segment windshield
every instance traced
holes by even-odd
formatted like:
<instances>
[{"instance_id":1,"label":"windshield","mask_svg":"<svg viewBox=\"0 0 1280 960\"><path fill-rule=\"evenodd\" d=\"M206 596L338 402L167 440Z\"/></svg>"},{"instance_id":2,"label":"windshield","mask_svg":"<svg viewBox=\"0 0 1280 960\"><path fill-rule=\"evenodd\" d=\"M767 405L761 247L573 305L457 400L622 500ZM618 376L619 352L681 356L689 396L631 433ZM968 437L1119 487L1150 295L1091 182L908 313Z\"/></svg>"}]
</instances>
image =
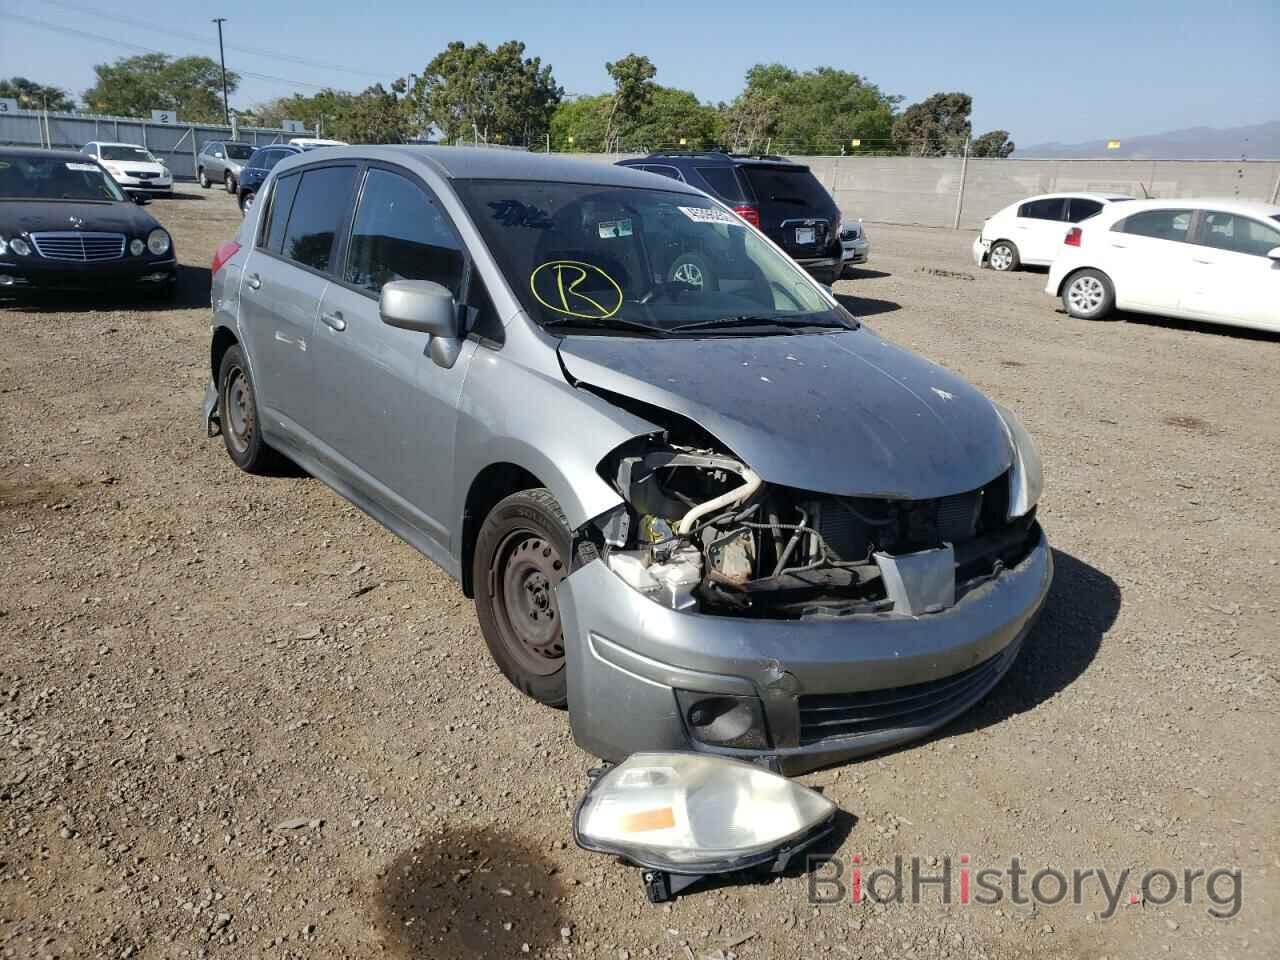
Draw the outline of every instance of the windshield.
<instances>
[{"instance_id":1,"label":"windshield","mask_svg":"<svg viewBox=\"0 0 1280 960\"><path fill-rule=\"evenodd\" d=\"M100 145L101 160L118 161L156 162L154 156L148 151L142 147L129 145Z\"/></svg>"},{"instance_id":2,"label":"windshield","mask_svg":"<svg viewBox=\"0 0 1280 960\"><path fill-rule=\"evenodd\" d=\"M254 149L250 144L228 143L224 145L227 157L234 160L243 161L248 159L252 154Z\"/></svg>"},{"instance_id":3,"label":"windshield","mask_svg":"<svg viewBox=\"0 0 1280 960\"><path fill-rule=\"evenodd\" d=\"M0 200L124 201L124 197L119 188L98 164L90 160L79 161L50 157L0 156Z\"/></svg>"},{"instance_id":4,"label":"windshield","mask_svg":"<svg viewBox=\"0 0 1280 960\"><path fill-rule=\"evenodd\" d=\"M458 191L513 289L532 318L543 325L592 332L625 330L665 336L683 327L698 327L699 336L720 326L737 332L754 323L772 333L809 326L851 328L857 322L821 294L795 264L733 215L704 196L667 191L554 182L496 181L457 181Z\"/></svg>"}]
</instances>

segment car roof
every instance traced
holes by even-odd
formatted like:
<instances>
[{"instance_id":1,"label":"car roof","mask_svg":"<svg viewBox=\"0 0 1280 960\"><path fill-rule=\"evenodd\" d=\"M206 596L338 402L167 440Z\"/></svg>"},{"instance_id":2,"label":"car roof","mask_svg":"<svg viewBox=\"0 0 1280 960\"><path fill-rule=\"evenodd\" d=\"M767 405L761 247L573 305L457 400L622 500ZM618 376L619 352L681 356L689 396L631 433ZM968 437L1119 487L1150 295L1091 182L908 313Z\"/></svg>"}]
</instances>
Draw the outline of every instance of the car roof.
<instances>
[{"instance_id":1,"label":"car roof","mask_svg":"<svg viewBox=\"0 0 1280 960\"><path fill-rule=\"evenodd\" d=\"M1130 201L1117 208L1116 213L1127 216L1133 213L1149 210L1182 209L1208 209L1264 219L1268 219L1280 216L1280 206L1268 203L1227 198L1181 197L1157 198Z\"/></svg>"},{"instance_id":2,"label":"car roof","mask_svg":"<svg viewBox=\"0 0 1280 960\"><path fill-rule=\"evenodd\" d=\"M38 147L0 146L0 157L20 157L26 159L51 158L74 162L85 162L86 158L83 154L76 150L57 149L51 150Z\"/></svg>"},{"instance_id":3,"label":"car roof","mask_svg":"<svg viewBox=\"0 0 1280 960\"><path fill-rule=\"evenodd\" d=\"M1119 193L1102 193L1091 191L1060 191L1062 192L1049 193L1031 196L1018 201L1015 205L1043 199L1075 198L1090 199L1105 203L1114 202L1122 200L1127 202L1135 198Z\"/></svg>"},{"instance_id":4,"label":"car roof","mask_svg":"<svg viewBox=\"0 0 1280 960\"><path fill-rule=\"evenodd\" d=\"M633 157L618 161L619 165L632 165L661 162L670 163L681 161L690 161L705 165L743 166L744 165L769 167L774 166L797 170L804 170L808 168L779 155L757 154L734 154L717 151L668 151L655 152L643 157Z\"/></svg>"},{"instance_id":5,"label":"car roof","mask_svg":"<svg viewBox=\"0 0 1280 960\"><path fill-rule=\"evenodd\" d=\"M133 147L146 150L147 148L141 144L124 142L108 141L91 141L85 145L87 146L90 142L99 146L118 146Z\"/></svg>"},{"instance_id":6,"label":"car roof","mask_svg":"<svg viewBox=\"0 0 1280 960\"><path fill-rule=\"evenodd\" d=\"M280 170L324 159L368 159L427 168L445 178L453 180L501 179L580 183L603 186L636 186L651 187L659 181L656 176L603 161L519 150L448 146L406 145L323 147L305 152L304 159L292 158L283 161ZM674 180L661 179L665 190L702 195L700 191Z\"/></svg>"}]
</instances>

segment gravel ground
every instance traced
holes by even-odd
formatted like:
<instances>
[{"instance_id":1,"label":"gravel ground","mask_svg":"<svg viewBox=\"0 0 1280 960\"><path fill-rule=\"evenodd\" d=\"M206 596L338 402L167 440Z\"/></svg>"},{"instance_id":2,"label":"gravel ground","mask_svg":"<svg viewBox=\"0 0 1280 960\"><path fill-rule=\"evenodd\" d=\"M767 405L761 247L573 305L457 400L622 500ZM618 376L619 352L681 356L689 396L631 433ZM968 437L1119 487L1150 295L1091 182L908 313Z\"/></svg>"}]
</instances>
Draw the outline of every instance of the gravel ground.
<instances>
[{"instance_id":1,"label":"gravel ground","mask_svg":"<svg viewBox=\"0 0 1280 960\"><path fill-rule=\"evenodd\" d=\"M1044 274L976 272L968 258L971 234L872 225L872 265L836 288L880 332L956 370L1020 414L1041 443L1048 477L1041 518L1056 549L1057 576L1043 620L1002 685L974 711L923 744L803 777L846 810L835 852L871 868L914 856L989 866L1133 868L1124 904L1107 920L1104 894L1089 880L1079 906L960 905L928 887L921 904L809 903L810 877L716 887L660 908L645 902L636 871L573 847L568 818L593 761L572 744L564 714L541 708L509 688L487 658L471 605L439 570L314 480L243 476L203 431L198 410L207 373L208 262L239 220L231 197L192 188L149 208L172 230L185 268L181 303L163 308L66 302L0 311L0 953L6 957L599 957L603 958L1280 956L1276 629L1280 589L1275 542L1280 530L1280 340L1150 320L1094 325L1068 320L1041 291ZM1202 885L1189 903L1126 902L1145 869L1240 868L1244 908L1232 919L1213 919Z\"/></svg>"}]
</instances>

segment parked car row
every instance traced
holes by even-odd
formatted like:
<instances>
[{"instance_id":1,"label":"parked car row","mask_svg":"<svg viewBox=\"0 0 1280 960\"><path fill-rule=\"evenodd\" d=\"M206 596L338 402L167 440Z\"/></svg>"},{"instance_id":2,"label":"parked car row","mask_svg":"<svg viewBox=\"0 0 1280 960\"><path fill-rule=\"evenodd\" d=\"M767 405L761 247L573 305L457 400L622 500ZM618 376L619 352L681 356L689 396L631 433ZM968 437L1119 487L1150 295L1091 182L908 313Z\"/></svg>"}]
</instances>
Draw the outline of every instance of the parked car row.
<instances>
[{"instance_id":1,"label":"parked car row","mask_svg":"<svg viewBox=\"0 0 1280 960\"><path fill-rule=\"evenodd\" d=\"M1060 299L1070 316L1092 320L1115 319L1119 310L1280 331L1280 206L1226 199L1135 199L1126 196L1083 193L1060 193L1032 197L1003 209L987 220L973 245L973 261L1004 273L1025 265L1050 266L1045 292Z\"/></svg>"}]
</instances>

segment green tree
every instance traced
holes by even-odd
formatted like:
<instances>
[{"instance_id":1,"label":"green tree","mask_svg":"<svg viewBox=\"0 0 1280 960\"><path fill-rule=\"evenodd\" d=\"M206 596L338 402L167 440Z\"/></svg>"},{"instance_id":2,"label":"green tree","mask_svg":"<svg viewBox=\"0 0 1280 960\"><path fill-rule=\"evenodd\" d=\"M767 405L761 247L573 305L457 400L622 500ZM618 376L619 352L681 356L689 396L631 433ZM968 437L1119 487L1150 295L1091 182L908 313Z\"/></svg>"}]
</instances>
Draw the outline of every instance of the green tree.
<instances>
[{"instance_id":1,"label":"green tree","mask_svg":"<svg viewBox=\"0 0 1280 960\"><path fill-rule=\"evenodd\" d=\"M388 91L380 84L375 84L353 98L337 116L332 127L333 134L340 139L353 143L402 143L410 137L410 118L403 101L397 97L394 91Z\"/></svg>"},{"instance_id":2,"label":"green tree","mask_svg":"<svg viewBox=\"0 0 1280 960\"><path fill-rule=\"evenodd\" d=\"M218 62L206 57L196 56L173 58L158 52L119 59L111 64L99 64L94 67L98 82L84 94L84 103L91 111L124 116L147 116L152 109L172 110L180 120L215 122L223 120L222 75ZM227 91L234 92L239 82L238 74L227 71Z\"/></svg>"},{"instance_id":3,"label":"green tree","mask_svg":"<svg viewBox=\"0 0 1280 960\"><path fill-rule=\"evenodd\" d=\"M612 95L603 95L579 97L562 101L556 108L550 120L550 133L552 148L559 151L572 152L604 151L605 147L605 133L608 115L613 101Z\"/></svg>"},{"instance_id":4,"label":"green tree","mask_svg":"<svg viewBox=\"0 0 1280 960\"><path fill-rule=\"evenodd\" d=\"M888 140L892 130L894 110L900 99L883 93L878 87L857 74L825 66L804 73L776 63L755 65L747 71L744 91L721 112L722 136L727 146L751 151L769 148L776 152L828 154L852 151L852 139L861 139L865 152Z\"/></svg>"},{"instance_id":5,"label":"green tree","mask_svg":"<svg viewBox=\"0 0 1280 960\"><path fill-rule=\"evenodd\" d=\"M913 156L939 156L959 154L971 133L970 115L973 100L967 93L935 93L922 102L911 105L893 125L893 139L898 148Z\"/></svg>"},{"instance_id":6,"label":"green tree","mask_svg":"<svg viewBox=\"0 0 1280 960\"><path fill-rule=\"evenodd\" d=\"M605 139L607 145L620 142L622 137L631 133L642 113L651 101L655 87L656 67L648 57L631 53L614 62L606 62L605 67L615 86L606 126Z\"/></svg>"},{"instance_id":7,"label":"green tree","mask_svg":"<svg viewBox=\"0 0 1280 960\"><path fill-rule=\"evenodd\" d=\"M413 112L437 126L448 141L477 135L491 142L534 145L546 135L553 112L563 96L563 89L555 83L551 68L538 58L524 58L525 44L510 40L491 50L483 42L470 46L455 40L427 65L410 94Z\"/></svg>"},{"instance_id":8,"label":"green tree","mask_svg":"<svg viewBox=\"0 0 1280 960\"><path fill-rule=\"evenodd\" d=\"M9 79L0 79L0 98L13 99L18 102L19 108L27 110L38 110L45 109L51 111L66 112L74 109L74 102L66 91L58 87L39 84L24 77L15 76Z\"/></svg>"},{"instance_id":9,"label":"green tree","mask_svg":"<svg viewBox=\"0 0 1280 960\"><path fill-rule=\"evenodd\" d=\"M330 131L337 118L350 107L354 99L351 93L332 89L326 89L309 97L298 94L269 101L240 114L241 121L267 127L282 127L285 120L298 120L312 130Z\"/></svg>"},{"instance_id":10,"label":"green tree","mask_svg":"<svg viewBox=\"0 0 1280 960\"><path fill-rule=\"evenodd\" d=\"M1015 151L1015 143L1009 139L1009 131L1001 130L994 130L983 134L972 141L970 149L970 155L976 157L1007 158Z\"/></svg>"}]
</instances>

